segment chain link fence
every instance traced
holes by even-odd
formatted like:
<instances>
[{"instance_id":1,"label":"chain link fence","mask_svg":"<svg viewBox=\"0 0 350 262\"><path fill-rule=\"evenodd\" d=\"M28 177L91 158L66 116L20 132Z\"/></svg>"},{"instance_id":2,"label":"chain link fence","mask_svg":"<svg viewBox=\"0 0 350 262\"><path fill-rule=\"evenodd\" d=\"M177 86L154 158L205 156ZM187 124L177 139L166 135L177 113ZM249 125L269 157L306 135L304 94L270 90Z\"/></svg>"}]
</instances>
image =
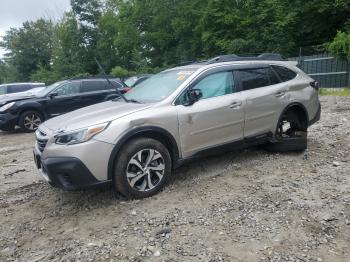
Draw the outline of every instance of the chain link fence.
<instances>
[{"instance_id":1,"label":"chain link fence","mask_svg":"<svg viewBox=\"0 0 350 262\"><path fill-rule=\"evenodd\" d=\"M322 54L311 55L305 56L301 55L298 57L289 58L289 60L295 61L299 61L299 67L310 76L319 82L321 87L328 88L341 88L350 87L350 62L345 59L339 59L332 56L326 53L320 53Z\"/></svg>"}]
</instances>

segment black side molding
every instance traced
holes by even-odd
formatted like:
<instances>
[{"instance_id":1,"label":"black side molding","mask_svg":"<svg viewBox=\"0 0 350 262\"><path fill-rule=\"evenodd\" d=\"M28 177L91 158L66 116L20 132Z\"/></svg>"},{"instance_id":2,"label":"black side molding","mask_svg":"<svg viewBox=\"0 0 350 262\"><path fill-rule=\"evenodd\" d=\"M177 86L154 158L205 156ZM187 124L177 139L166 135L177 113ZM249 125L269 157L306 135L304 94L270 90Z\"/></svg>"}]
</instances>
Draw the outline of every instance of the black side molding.
<instances>
[{"instance_id":1,"label":"black side molding","mask_svg":"<svg viewBox=\"0 0 350 262\"><path fill-rule=\"evenodd\" d=\"M180 159L177 162L176 168L177 168L185 164L200 158L216 155L221 154L227 152L240 150L248 147L260 145L269 142L273 137L273 133L271 132L267 132L269 133L264 133L259 135L250 137L240 140L208 148L205 149L198 152L194 155L188 158Z\"/></svg>"}]
</instances>

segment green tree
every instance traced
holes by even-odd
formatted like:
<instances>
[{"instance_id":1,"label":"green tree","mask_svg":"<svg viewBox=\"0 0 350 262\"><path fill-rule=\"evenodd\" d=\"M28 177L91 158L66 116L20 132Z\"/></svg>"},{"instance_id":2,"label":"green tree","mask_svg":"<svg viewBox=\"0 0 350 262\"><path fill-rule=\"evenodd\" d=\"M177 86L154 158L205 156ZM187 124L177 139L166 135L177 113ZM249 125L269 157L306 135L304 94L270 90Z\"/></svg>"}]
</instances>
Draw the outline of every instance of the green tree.
<instances>
[{"instance_id":1,"label":"green tree","mask_svg":"<svg viewBox=\"0 0 350 262\"><path fill-rule=\"evenodd\" d=\"M7 32L0 44L0 46L9 51L5 55L5 60L15 67L18 72L21 79L24 80L28 80L31 74L42 65L49 68L52 56L53 23L44 19L40 19L34 22L25 22L22 27L18 29L12 28Z\"/></svg>"},{"instance_id":2,"label":"green tree","mask_svg":"<svg viewBox=\"0 0 350 262\"><path fill-rule=\"evenodd\" d=\"M117 66L112 69L111 74L116 77L124 79L125 78L129 77L131 73L126 69L119 66Z\"/></svg>"},{"instance_id":3,"label":"green tree","mask_svg":"<svg viewBox=\"0 0 350 262\"><path fill-rule=\"evenodd\" d=\"M342 58L348 58L346 59L350 60L350 30L348 33L339 31L333 41L327 45L327 50L332 54L335 56Z\"/></svg>"}]
</instances>

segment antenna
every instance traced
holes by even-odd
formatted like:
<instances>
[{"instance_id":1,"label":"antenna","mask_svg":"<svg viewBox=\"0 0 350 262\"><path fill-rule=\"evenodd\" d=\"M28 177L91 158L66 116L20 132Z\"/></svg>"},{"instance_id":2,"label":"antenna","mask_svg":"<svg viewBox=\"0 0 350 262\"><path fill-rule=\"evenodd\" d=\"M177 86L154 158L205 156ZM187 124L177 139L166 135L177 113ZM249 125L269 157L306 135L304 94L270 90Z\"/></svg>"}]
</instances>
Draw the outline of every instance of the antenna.
<instances>
[{"instance_id":1,"label":"antenna","mask_svg":"<svg viewBox=\"0 0 350 262\"><path fill-rule=\"evenodd\" d=\"M109 78L105 72L103 68L97 59L95 57L95 60L101 72L104 76L109 84L113 87L114 87L110 80L109 79ZM120 95L126 103L129 103L129 100L122 94L118 88L116 88L116 90L119 96Z\"/></svg>"}]
</instances>

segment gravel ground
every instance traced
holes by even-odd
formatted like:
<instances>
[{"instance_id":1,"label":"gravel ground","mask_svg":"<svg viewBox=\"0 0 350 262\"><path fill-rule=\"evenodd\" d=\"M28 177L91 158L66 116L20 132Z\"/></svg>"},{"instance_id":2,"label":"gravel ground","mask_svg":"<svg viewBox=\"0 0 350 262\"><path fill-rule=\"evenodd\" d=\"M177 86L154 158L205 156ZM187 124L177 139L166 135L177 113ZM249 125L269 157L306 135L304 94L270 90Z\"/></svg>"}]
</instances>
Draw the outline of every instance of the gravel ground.
<instances>
[{"instance_id":1,"label":"gravel ground","mask_svg":"<svg viewBox=\"0 0 350 262\"><path fill-rule=\"evenodd\" d=\"M0 261L69 261L73 260L92 261L263 261L349 261L350 249L350 98L322 97L323 113L321 122L309 129L309 149L303 153L274 154L255 148L204 159L178 169L170 185L159 195L145 200L125 202L121 199L116 199L110 189L91 190L79 192L65 192L49 187L37 174L32 159L33 134L10 133L0 133Z\"/></svg>"}]
</instances>

